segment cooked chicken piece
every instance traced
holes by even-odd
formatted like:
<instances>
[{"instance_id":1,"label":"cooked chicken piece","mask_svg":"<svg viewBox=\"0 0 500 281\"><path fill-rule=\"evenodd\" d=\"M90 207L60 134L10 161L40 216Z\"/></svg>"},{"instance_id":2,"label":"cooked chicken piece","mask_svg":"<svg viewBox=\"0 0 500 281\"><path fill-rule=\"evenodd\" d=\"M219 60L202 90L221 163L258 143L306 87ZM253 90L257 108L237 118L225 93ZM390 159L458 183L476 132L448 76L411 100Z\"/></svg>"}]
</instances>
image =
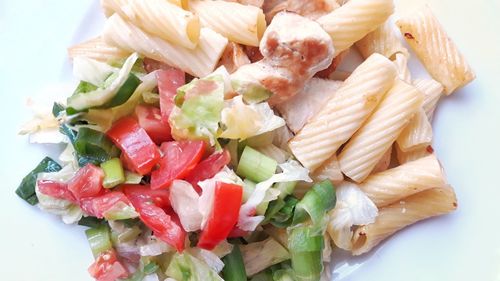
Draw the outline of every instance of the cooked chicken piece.
<instances>
[{"instance_id":1,"label":"cooked chicken piece","mask_svg":"<svg viewBox=\"0 0 500 281\"><path fill-rule=\"evenodd\" d=\"M347 49L335 57L329 67L315 74L315 77L324 78L329 78L329 77L337 68L342 62L347 55L349 51L349 49Z\"/></svg>"},{"instance_id":2,"label":"cooked chicken piece","mask_svg":"<svg viewBox=\"0 0 500 281\"><path fill-rule=\"evenodd\" d=\"M336 81L317 78L313 78L307 82L303 90L296 95L285 102L277 105L277 109L285 120L289 128L296 134L307 122L311 117L315 115L328 100L334 96L338 88L342 85L342 81Z\"/></svg>"},{"instance_id":3,"label":"cooked chicken piece","mask_svg":"<svg viewBox=\"0 0 500 281\"><path fill-rule=\"evenodd\" d=\"M263 5L265 1L263 0L225 0L223 1L232 2L236 2L241 4L255 6L261 8L262 8Z\"/></svg>"},{"instance_id":4,"label":"cooked chicken piece","mask_svg":"<svg viewBox=\"0 0 500 281\"><path fill-rule=\"evenodd\" d=\"M230 74L234 72L243 65L250 64L250 60L244 51L241 45L233 42L229 42L219 62L219 65L223 65Z\"/></svg>"}]
</instances>

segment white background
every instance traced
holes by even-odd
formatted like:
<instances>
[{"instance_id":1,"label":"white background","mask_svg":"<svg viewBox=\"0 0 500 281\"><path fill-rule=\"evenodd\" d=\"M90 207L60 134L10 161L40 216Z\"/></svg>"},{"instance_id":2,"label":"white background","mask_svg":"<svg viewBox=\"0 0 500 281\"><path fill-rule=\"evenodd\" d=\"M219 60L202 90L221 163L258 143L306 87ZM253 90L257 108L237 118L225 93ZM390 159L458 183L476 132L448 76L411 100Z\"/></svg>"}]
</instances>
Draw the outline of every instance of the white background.
<instances>
[{"instance_id":1,"label":"white background","mask_svg":"<svg viewBox=\"0 0 500 281\"><path fill-rule=\"evenodd\" d=\"M476 72L478 78L475 82L442 101L437 111L434 123L435 149L446 170L449 181L455 188L459 199L459 210L453 214L419 223L398 233L371 254L354 259L337 258L333 280L374 280L395 281L474 280L487 281L500 280L500 186L497 181L500 174L500 39L500 0L469 1L453 0L431 0L430 4L449 34L459 46ZM1 0L0 5L0 81L2 136L0 140L1 157L0 216L0 279L21 281L36 280L58 281L67 280L91 280L86 270L93 260L82 227L65 225L54 216L45 214L16 197L14 191L24 175L32 169L48 151L57 151L54 147L27 144L27 138L17 135L18 127L30 118L30 113L25 106L26 98L54 88L58 83L71 81L71 68L66 56L66 47L98 34L102 21L97 1L58 1L54 0L36 1ZM398 0L398 11L408 11L421 1Z\"/></svg>"}]
</instances>

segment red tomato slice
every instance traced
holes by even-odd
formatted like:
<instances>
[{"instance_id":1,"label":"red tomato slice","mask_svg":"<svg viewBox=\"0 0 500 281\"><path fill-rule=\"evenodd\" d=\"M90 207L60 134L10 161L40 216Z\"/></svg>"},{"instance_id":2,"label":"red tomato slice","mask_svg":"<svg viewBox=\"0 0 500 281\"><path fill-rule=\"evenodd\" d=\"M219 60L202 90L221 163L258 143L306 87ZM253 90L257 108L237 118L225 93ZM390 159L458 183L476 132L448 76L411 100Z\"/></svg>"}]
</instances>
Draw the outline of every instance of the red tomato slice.
<instances>
[{"instance_id":1,"label":"red tomato slice","mask_svg":"<svg viewBox=\"0 0 500 281\"><path fill-rule=\"evenodd\" d=\"M160 159L160 154L157 147L148 135L144 129L140 127L138 122L133 117L124 117L113 124L113 126L107 132L107 134L114 143L122 150L130 164L136 172L142 175L148 174Z\"/></svg>"},{"instance_id":2,"label":"red tomato slice","mask_svg":"<svg viewBox=\"0 0 500 281\"><path fill-rule=\"evenodd\" d=\"M180 141L178 142L174 141L172 142L166 142L162 144L160 148L163 153L163 156L159 164L160 167L152 172L151 177L151 188L155 189L168 188L174 179L184 179L195 167L201 159L205 150L205 141Z\"/></svg>"},{"instance_id":3,"label":"red tomato slice","mask_svg":"<svg viewBox=\"0 0 500 281\"><path fill-rule=\"evenodd\" d=\"M125 194L134 205L140 206L144 202L150 202L159 207L163 209L170 207L169 195L169 191L165 189L156 190L152 190L149 186L137 185L128 184L121 186Z\"/></svg>"},{"instance_id":4,"label":"red tomato slice","mask_svg":"<svg viewBox=\"0 0 500 281\"><path fill-rule=\"evenodd\" d=\"M174 96L175 98L177 88L185 84L185 74L183 71L176 69L162 69L157 72L156 75L158 82L158 86L160 98L160 106L162 118L163 121L168 123L169 116L171 112L174 105Z\"/></svg>"},{"instance_id":5,"label":"red tomato slice","mask_svg":"<svg viewBox=\"0 0 500 281\"><path fill-rule=\"evenodd\" d=\"M84 212L89 215L94 216L98 218L103 218L105 212L113 208L114 205L119 202L122 202L128 205L132 205L128 199L122 192L116 191L112 191L97 197L82 199L80 202L80 206Z\"/></svg>"},{"instance_id":6,"label":"red tomato slice","mask_svg":"<svg viewBox=\"0 0 500 281\"><path fill-rule=\"evenodd\" d=\"M37 183L38 188L41 193L58 199L62 199L67 200L73 202L77 202L76 198L75 197L68 188L68 185L65 183L49 180L38 180Z\"/></svg>"},{"instance_id":7,"label":"red tomato slice","mask_svg":"<svg viewBox=\"0 0 500 281\"><path fill-rule=\"evenodd\" d=\"M211 250L223 240L227 238L230 232L232 231L238 220L239 212L242 200L243 190L242 186L234 184L230 184L221 182L217 182L215 189L213 207L206 225L201 234L197 246L204 249Z\"/></svg>"},{"instance_id":8,"label":"red tomato slice","mask_svg":"<svg viewBox=\"0 0 500 281\"><path fill-rule=\"evenodd\" d=\"M68 183L68 189L74 196L78 200L89 197L93 197L101 193L103 189L102 185L104 177L104 172L98 167L92 164L87 164L87 165L79 169L75 175Z\"/></svg>"},{"instance_id":9,"label":"red tomato slice","mask_svg":"<svg viewBox=\"0 0 500 281\"><path fill-rule=\"evenodd\" d=\"M219 171L230 162L230 154L226 149L221 152L216 152L200 162L186 178L186 181L190 182L197 192L200 193L202 189L198 186L198 182L207 179L214 177Z\"/></svg>"},{"instance_id":10,"label":"red tomato slice","mask_svg":"<svg viewBox=\"0 0 500 281\"><path fill-rule=\"evenodd\" d=\"M98 281L115 281L121 278L127 278L129 274L125 267L118 261L115 251L111 249L100 254L96 259L94 263L90 266L88 270L91 276L95 278Z\"/></svg>"},{"instance_id":11,"label":"red tomato slice","mask_svg":"<svg viewBox=\"0 0 500 281\"><path fill-rule=\"evenodd\" d=\"M172 218L172 213L167 214L166 211L147 200L141 198L147 198L147 196L141 197L136 197L135 196L127 194L135 209L139 211L139 216L142 222L153 231L154 235L163 241L177 249L177 251L182 252L184 248L184 242L187 234L186 233L178 221Z\"/></svg>"},{"instance_id":12,"label":"red tomato slice","mask_svg":"<svg viewBox=\"0 0 500 281\"><path fill-rule=\"evenodd\" d=\"M163 142L172 140L171 133L171 129L169 123L162 121L160 109L156 107L147 105L138 105L135 109L135 114L137 117L139 124L147 133L150 137L156 144L160 144Z\"/></svg>"},{"instance_id":13,"label":"red tomato slice","mask_svg":"<svg viewBox=\"0 0 500 281\"><path fill-rule=\"evenodd\" d=\"M127 156L126 154L122 152L120 155L120 160L124 168L125 169L129 171L135 171L135 169L131 161Z\"/></svg>"}]
</instances>

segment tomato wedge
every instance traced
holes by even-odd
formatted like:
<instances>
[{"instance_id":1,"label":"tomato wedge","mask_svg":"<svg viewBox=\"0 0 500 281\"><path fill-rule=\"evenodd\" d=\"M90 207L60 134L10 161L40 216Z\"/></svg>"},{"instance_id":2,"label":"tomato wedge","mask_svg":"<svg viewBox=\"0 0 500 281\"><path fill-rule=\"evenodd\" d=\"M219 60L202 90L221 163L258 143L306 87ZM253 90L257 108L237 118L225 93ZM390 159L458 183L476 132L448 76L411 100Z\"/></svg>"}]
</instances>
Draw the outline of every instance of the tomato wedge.
<instances>
[{"instance_id":1,"label":"tomato wedge","mask_svg":"<svg viewBox=\"0 0 500 281\"><path fill-rule=\"evenodd\" d=\"M135 209L139 212L139 216L142 222L153 231L154 235L163 241L177 249L178 252L183 252L185 239L187 234L181 226L179 222L175 217L175 213L169 211L167 212L150 201L152 197L146 194L141 195L139 191L132 189L136 189L136 187L125 188L125 192Z\"/></svg>"},{"instance_id":2,"label":"tomato wedge","mask_svg":"<svg viewBox=\"0 0 500 281\"><path fill-rule=\"evenodd\" d=\"M144 202L149 202L163 209L170 207L169 195L169 191L166 189L153 190L148 186L128 184L120 186L125 194L134 205L140 206Z\"/></svg>"},{"instance_id":3,"label":"tomato wedge","mask_svg":"<svg viewBox=\"0 0 500 281\"><path fill-rule=\"evenodd\" d=\"M192 184L192 185L199 194L202 189L198 186L198 182L207 179L214 177L219 171L230 162L230 152L224 149L223 151L214 153L205 159L200 162L186 178L186 182L187 181Z\"/></svg>"},{"instance_id":4,"label":"tomato wedge","mask_svg":"<svg viewBox=\"0 0 500 281\"><path fill-rule=\"evenodd\" d=\"M148 135L144 129L140 127L138 121L131 117L124 117L113 124L113 125L107 132L108 137L120 148L125 155L125 159L127 159L136 172L142 175L148 174L160 159L160 154L157 147Z\"/></svg>"},{"instance_id":5,"label":"tomato wedge","mask_svg":"<svg viewBox=\"0 0 500 281\"><path fill-rule=\"evenodd\" d=\"M185 74L183 71L176 69L161 69L156 72L156 76L158 81L158 85L160 100L160 105L162 120L167 123L171 112L174 105L174 96L175 98L177 88L185 84Z\"/></svg>"},{"instance_id":6,"label":"tomato wedge","mask_svg":"<svg viewBox=\"0 0 500 281\"><path fill-rule=\"evenodd\" d=\"M77 200L84 198L97 196L103 189L102 185L104 177L104 172L98 167L92 164L87 164L87 165L79 169L72 179L68 183L68 189L73 195Z\"/></svg>"},{"instance_id":7,"label":"tomato wedge","mask_svg":"<svg viewBox=\"0 0 500 281\"><path fill-rule=\"evenodd\" d=\"M37 183L38 188L41 193L58 199L62 199L67 200L73 202L77 202L76 198L75 197L68 188L68 184L60 182L51 180L38 180Z\"/></svg>"},{"instance_id":8,"label":"tomato wedge","mask_svg":"<svg viewBox=\"0 0 500 281\"><path fill-rule=\"evenodd\" d=\"M213 208L211 212L206 225L201 234L197 246L204 249L211 250L218 244L225 239L226 239L238 221L239 212L242 200L243 190L242 186L238 185L221 182L217 182L214 193L214 197Z\"/></svg>"},{"instance_id":9,"label":"tomato wedge","mask_svg":"<svg viewBox=\"0 0 500 281\"><path fill-rule=\"evenodd\" d=\"M151 189L160 189L169 187L173 180L185 178L196 166L203 156L205 149L205 141L173 141L163 143L160 148L163 153L163 156L159 164L160 167L152 172L151 177Z\"/></svg>"},{"instance_id":10,"label":"tomato wedge","mask_svg":"<svg viewBox=\"0 0 500 281\"><path fill-rule=\"evenodd\" d=\"M138 105L135 109L135 114L137 117L139 125L143 128L150 137L156 144L160 144L163 142L172 140L171 133L171 129L169 123L162 120L161 115L160 109L156 107L147 105Z\"/></svg>"},{"instance_id":11,"label":"tomato wedge","mask_svg":"<svg viewBox=\"0 0 500 281\"><path fill-rule=\"evenodd\" d=\"M126 278L129 274L125 267L118 261L115 251L111 249L101 253L96 259L94 263L90 266L88 270L91 276L95 278L98 281L115 281L121 278Z\"/></svg>"},{"instance_id":12,"label":"tomato wedge","mask_svg":"<svg viewBox=\"0 0 500 281\"><path fill-rule=\"evenodd\" d=\"M103 218L105 213L114 207L116 203L122 202L128 205L132 205L131 204L127 197L121 192L117 191L112 191L103 195L96 197L82 199L80 202L80 206L84 212L89 215L94 216L98 218Z\"/></svg>"}]
</instances>

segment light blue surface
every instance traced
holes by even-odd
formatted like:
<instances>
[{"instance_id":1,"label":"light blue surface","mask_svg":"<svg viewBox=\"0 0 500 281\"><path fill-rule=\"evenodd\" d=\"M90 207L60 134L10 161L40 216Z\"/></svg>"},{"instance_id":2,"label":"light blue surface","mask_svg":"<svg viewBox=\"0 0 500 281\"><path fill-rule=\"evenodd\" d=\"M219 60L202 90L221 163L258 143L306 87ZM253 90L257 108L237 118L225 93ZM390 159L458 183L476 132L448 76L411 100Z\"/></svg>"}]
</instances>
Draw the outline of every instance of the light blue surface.
<instances>
[{"instance_id":1,"label":"light blue surface","mask_svg":"<svg viewBox=\"0 0 500 281\"><path fill-rule=\"evenodd\" d=\"M500 187L498 179L500 175L500 57L498 33L500 22L498 15L499 5L497 0L482 1L478 4L470 1L434 1L438 17L464 53L478 76L475 82L440 103L434 122L435 149L446 170L449 181L456 189L459 200L459 210L451 215L426 221L403 230L369 255L336 265L335 280L351 281L356 280L412 281L471 280L489 281L500 280ZM66 46L98 34L103 18L97 13L98 1L26 1L2 0L0 4L0 53L2 57L0 68L1 119L4 127L1 142L1 178L3 182L0 197L0 211L2 251L0 279L21 281L36 280L51 281L74 280L91 280L86 271L93 259L81 227L65 225L56 218L26 204L15 196L14 191L21 179L45 154L48 148L54 152L55 147L28 145L27 138L16 135L20 125L29 119L30 113L24 106L26 98L53 84L71 79L71 71L66 55ZM356 268L353 274L346 273Z\"/></svg>"}]
</instances>

